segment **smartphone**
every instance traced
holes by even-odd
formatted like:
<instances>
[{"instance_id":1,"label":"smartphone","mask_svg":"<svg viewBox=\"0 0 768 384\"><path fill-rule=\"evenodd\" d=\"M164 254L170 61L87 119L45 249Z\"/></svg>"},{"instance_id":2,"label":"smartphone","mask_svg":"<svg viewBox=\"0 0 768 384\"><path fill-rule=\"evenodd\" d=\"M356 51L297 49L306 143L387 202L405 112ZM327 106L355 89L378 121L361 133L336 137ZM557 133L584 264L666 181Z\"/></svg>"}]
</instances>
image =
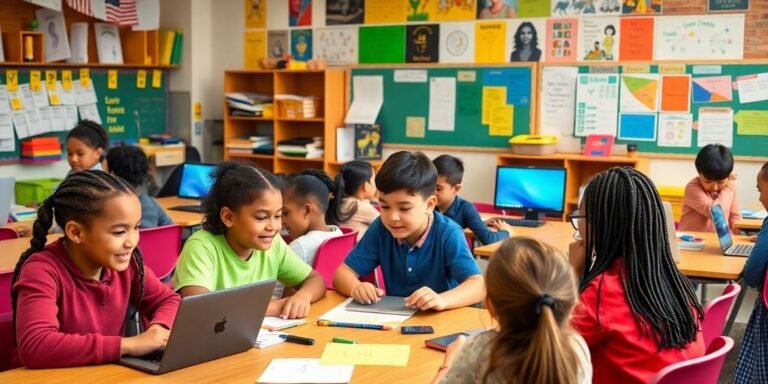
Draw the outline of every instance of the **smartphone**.
<instances>
[{"instance_id":1,"label":"smartphone","mask_svg":"<svg viewBox=\"0 0 768 384\"><path fill-rule=\"evenodd\" d=\"M404 334L433 334L434 330L432 326L402 326L401 329L401 333Z\"/></svg>"}]
</instances>

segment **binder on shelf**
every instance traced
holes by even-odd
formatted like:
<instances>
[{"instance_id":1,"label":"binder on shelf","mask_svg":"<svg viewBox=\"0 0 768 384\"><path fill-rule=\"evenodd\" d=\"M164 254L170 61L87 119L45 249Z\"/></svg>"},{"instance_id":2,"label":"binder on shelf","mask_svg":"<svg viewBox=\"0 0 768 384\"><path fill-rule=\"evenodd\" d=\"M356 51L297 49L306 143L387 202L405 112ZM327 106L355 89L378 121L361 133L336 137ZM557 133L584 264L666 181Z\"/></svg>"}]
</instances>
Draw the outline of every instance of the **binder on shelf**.
<instances>
[{"instance_id":1,"label":"binder on shelf","mask_svg":"<svg viewBox=\"0 0 768 384\"><path fill-rule=\"evenodd\" d=\"M381 127L377 124L355 124L354 126L355 160L382 160L382 152Z\"/></svg>"}]
</instances>

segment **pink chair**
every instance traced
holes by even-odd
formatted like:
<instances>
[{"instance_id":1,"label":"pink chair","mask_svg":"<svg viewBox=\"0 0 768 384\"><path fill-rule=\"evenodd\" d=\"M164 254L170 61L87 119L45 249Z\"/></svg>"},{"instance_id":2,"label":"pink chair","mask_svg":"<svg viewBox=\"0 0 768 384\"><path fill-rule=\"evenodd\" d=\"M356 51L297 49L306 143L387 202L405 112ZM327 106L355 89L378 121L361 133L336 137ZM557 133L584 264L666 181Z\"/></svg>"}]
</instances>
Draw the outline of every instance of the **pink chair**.
<instances>
[{"instance_id":1,"label":"pink chair","mask_svg":"<svg viewBox=\"0 0 768 384\"><path fill-rule=\"evenodd\" d=\"M479 213L488 213L502 215L507 215L506 211L496 209L494 205L490 203L484 202L473 202L473 204Z\"/></svg>"},{"instance_id":2,"label":"pink chair","mask_svg":"<svg viewBox=\"0 0 768 384\"><path fill-rule=\"evenodd\" d=\"M314 260L313 267L325 280L327 289L334 290L332 283L334 275L337 269L354 247L357 241L357 231L347 228L341 228L344 234L338 237L325 240L319 247Z\"/></svg>"},{"instance_id":3,"label":"pink chair","mask_svg":"<svg viewBox=\"0 0 768 384\"><path fill-rule=\"evenodd\" d=\"M733 339L723 336L719 336L713 340L711 344L708 348L705 356L673 364L664 368L660 371L650 380L649 384L717 384L726 356L733 347L734 343Z\"/></svg>"},{"instance_id":4,"label":"pink chair","mask_svg":"<svg viewBox=\"0 0 768 384\"><path fill-rule=\"evenodd\" d=\"M766 270L763 283L762 292L761 291L762 295L763 304L768 308L768 297L765 296L768 295L768 269L766 269Z\"/></svg>"},{"instance_id":5,"label":"pink chair","mask_svg":"<svg viewBox=\"0 0 768 384\"><path fill-rule=\"evenodd\" d=\"M0 372L10 369L12 366L13 356L15 348L14 345L14 337L12 323L12 313L4 313L0 315Z\"/></svg>"},{"instance_id":6,"label":"pink chair","mask_svg":"<svg viewBox=\"0 0 768 384\"><path fill-rule=\"evenodd\" d=\"M162 280L169 278L174 269L181 250L182 236L182 227L176 224L172 225L150 228L145 228L140 230L140 236L138 247L142 253L144 262L147 267L151 268L158 278Z\"/></svg>"},{"instance_id":7,"label":"pink chair","mask_svg":"<svg viewBox=\"0 0 768 384\"><path fill-rule=\"evenodd\" d=\"M0 314L10 313L12 312L11 293L11 283L13 274L13 270L6 271L0 272Z\"/></svg>"},{"instance_id":8,"label":"pink chair","mask_svg":"<svg viewBox=\"0 0 768 384\"><path fill-rule=\"evenodd\" d=\"M17 232L14 229L6 227L0 227L0 241L3 240L17 239L19 236Z\"/></svg>"},{"instance_id":9,"label":"pink chair","mask_svg":"<svg viewBox=\"0 0 768 384\"><path fill-rule=\"evenodd\" d=\"M722 295L712 300L705 305L703 309L704 313L704 318L701 327L705 343L705 346L709 346L712 341L719 336L723 336L723 330L731 307L742 288L737 284L731 283L726 286Z\"/></svg>"}]
</instances>

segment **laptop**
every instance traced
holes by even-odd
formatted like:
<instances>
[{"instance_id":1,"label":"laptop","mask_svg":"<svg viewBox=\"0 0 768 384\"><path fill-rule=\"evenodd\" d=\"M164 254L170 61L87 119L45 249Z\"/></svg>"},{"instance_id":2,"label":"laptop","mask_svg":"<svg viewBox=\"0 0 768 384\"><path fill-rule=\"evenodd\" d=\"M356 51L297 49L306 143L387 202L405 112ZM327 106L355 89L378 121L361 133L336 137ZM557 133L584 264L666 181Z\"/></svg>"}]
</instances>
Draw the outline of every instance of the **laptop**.
<instances>
[{"instance_id":1,"label":"laptop","mask_svg":"<svg viewBox=\"0 0 768 384\"><path fill-rule=\"evenodd\" d=\"M191 163L182 164L182 169L178 194L178 197L183 198L200 200L206 196L214 182L213 173L217 166L213 164ZM194 204L190 205L182 205L169 208L178 211L193 212L198 213L202 212L202 206L199 204Z\"/></svg>"},{"instance_id":2,"label":"laptop","mask_svg":"<svg viewBox=\"0 0 768 384\"><path fill-rule=\"evenodd\" d=\"M711 217L714 224L723 254L727 256L737 256L748 257L755 245L750 244L734 244L728 223L721 206L717 204L710 208Z\"/></svg>"},{"instance_id":3,"label":"laptop","mask_svg":"<svg viewBox=\"0 0 768 384\"><path fill-rule=\"evenodd\" d=\"M8 220L10 212L12 202L14 194L15 178L13 177L0 177L0 225L5 225Z\"/></svg>"},{"instance_id":4,"label":"laptop","mask_svg":"<svg viewBox=\"0 0 768 384\"><path fill-rule=\"evenodd\" d=\"M663 206L664 210L665 219L665 223L668 239L671 251L672 257L675 263L679 263L680 255L680 248L676 236L676 231L673 213L671 203L666 201L662 201Z\"/></svg>"},{"instance_id":5,"label":"laptop","mask_svg":"<svg viewBox=\"0 0 768 384\"><path fill-rule=\"evenodd\" d=\"M246 351L254 346L275 286L275 279L263 282L187 297L181 301L167 345L163 352L155 352L141 357L123 356L119 364L154 374L160 374Z\"/></svg>"}]
</instances>

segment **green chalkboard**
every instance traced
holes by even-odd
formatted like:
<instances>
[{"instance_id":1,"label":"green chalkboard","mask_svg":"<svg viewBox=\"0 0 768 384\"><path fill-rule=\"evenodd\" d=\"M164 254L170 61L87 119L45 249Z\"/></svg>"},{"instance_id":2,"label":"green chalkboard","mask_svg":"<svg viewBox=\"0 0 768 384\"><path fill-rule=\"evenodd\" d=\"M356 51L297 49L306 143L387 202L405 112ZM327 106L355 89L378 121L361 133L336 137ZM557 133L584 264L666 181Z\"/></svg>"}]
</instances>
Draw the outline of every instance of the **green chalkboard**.
<instances>
[{"instance_id":1,"label":"green chalkboard","mask_svg":"<svg viewBox=\"0 0 768 384\"><path fill-rule=\"evenodd\" d=\"M637 144L641 153L674 154L696 154L701 149L697 146L698 132L696 128L700 107L724 107L733 109L735 120L739 120L739 111L768 111L768 100L746 103L742 104L739 99L739 93L736 89L732 89L731 101L693 103L694 91L691 91L691 97L690 112L693 116L694 128L692 132L691 143L690 147L669 147L659 146L657 141L637 141L617 140L617 143L630 143ZM685 73L691 74L692 80L696 78L718 76L730 76L733 83L740 77L768 72L768 61L767 63L721 64L685 64ZM733 145L731 149L735 155L764 157L768 155L768 136L752 135L738 135L738 124L734 120L733 129ZM659 73L664 64L654 64L648 63L649 73ZM579 73L587 73L594 72L597 66L579 65ZM618 72L623 74L626 66L618 65ZM636 68L644 64L634 62L631 66Z\"/></svg>"},{"instance_id":2,"label":"green chalkboard","mask_svg":"<svg viewBox=\"0 0 768 384\"><path fill-rule=\"evenodd\" d=\"M412 67L386 68L356 68L351 71L351 76L382 76L384 100L377 122L382 128L383 143L388 144L396 144L504 148L509 148L508 140L511 136L491 136L489 130L489 125L482 123L483 86L506 86L507 105L514 105L513 124L513 135L531 133L532 113L536 99L532 91L532 86L535 82L535 64L524 65L497 67L440 67L422 68ZM454 123L454 131L437 131L429 129L430 77L449 77L456 78L456 101ZM409 137L406 132L406 121L408 117L420 117L425 119L424 137ZM427 71L427 81L395 81L397 71L413 71Z\"/></svg>"},{"instance_id":3,"label":"green chalkboard","mask_svg":"<svg viewBox=\"0 0 768 384\"><path fill-rule=\"evenodd\" d=\"M167 132L168 120L168 102L167 71L158 72L162 77L159 88L152 85L153 69L146 69L146 82L144 88L137 88L138 69L119 69L117 89L109 89L107 85L108 69L98 69L92 68L89 74L96 92L98 109L103 125L108 132L111 142L137 142L139 137ZM61 80L61 70L71 70L73 80L79 80L79 67L55 68L38 67L32 68L20 68L6 67L0 69L0 84L6 84L6 70L18 70L19 84L29 83L30 70L40 70L44 82L46 70L57 69L57 79ZM15 150L11 152L0 152L0 160L11 161L19 158L21 146L17 137ZM59 136L63 144L67 131L47 133L39 136Z\"/></svg>"}]
</instances>

